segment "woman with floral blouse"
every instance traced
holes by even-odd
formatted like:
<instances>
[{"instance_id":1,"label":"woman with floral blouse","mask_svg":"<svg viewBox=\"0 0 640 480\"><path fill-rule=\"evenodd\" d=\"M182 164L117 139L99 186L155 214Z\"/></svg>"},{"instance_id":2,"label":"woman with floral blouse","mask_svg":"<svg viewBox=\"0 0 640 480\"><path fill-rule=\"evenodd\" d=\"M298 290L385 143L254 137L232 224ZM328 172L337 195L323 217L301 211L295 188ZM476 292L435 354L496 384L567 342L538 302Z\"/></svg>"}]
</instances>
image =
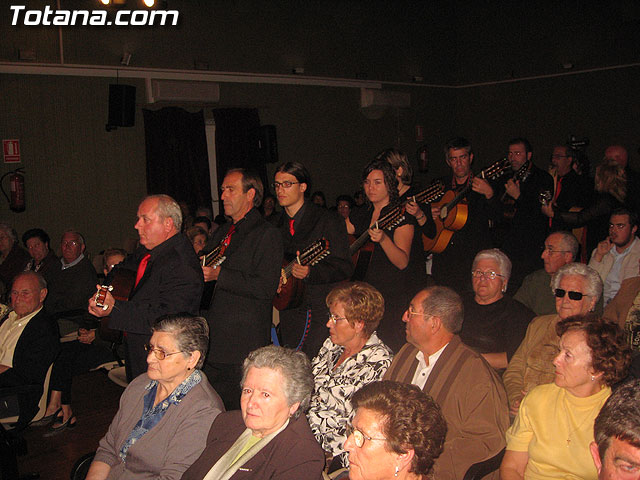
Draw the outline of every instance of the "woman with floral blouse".
<instances>
[{"instance_id":1,"label":"woman with floral blouse","mask_svg":"<svg viewBox=\"0 0 640 480\"><path fill-rule=\"evenodd\" d=\"M344 283L330 291L326 301L330 314L327 324L329 335L312 364L315 381L315 389L308 414L309 423L315 436L329 457L334 457L329 472L346 464L346 455L343 445L347 438L346 427L353 414L352 408L349 402L351 395L364 385L381 379L392 361L393 353L378 337L375 331L384 313L384 300L381 294L369 284L363 282Z\"/></svg>"}]
</instances>

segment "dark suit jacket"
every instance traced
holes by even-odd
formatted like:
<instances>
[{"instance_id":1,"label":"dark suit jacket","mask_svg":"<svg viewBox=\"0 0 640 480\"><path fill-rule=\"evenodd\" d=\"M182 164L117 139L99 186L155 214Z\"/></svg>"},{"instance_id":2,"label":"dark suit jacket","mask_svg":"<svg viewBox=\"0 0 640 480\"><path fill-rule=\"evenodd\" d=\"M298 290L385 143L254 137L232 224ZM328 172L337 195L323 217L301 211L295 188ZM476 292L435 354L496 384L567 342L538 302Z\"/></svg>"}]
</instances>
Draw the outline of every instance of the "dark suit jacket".
<instances>
[{"instance_id":1,"label":"dark suit jacket","mask_svg":"<svg viewBox=\"0 0 640 480\"><path fill-rule=\"evenodd\" d=\"M207 363L241 364L249 352L270 343L270 335L272 308L272 301L277 289L283 255L282 240L280 234L275 227L263 219L259 212L253 207L237 224L229 245L225 252L226 260L222 264L209 310L204 313L209 323L210 331L210 346L207 358ZM227 233L232 224L224 224L215 232L211 241L205 249L207 253L220 243Z\"/></svg>"},{"instance_id":2,"label":"dark suit jacket","mask_svg":"<svg viewBox=\"0 0 640 480\"><path fill-rule=\"evenodd\" d=\"M43 309L34 316L25 327L16 345L13 358L13 367L0 375L0 386L40 385L40 390L26 396L25 400L21 399L20 404L21 422L23 419L23 415L27 416L26 421L30 421L37 412L37 405L42 393L42 387L48 369L58 354L60 348L59 337L56 323L49 318Z\"/></svg>"},{"instance_id":3,"label":"dark suit jacket","mask_svg":"<svg viewBox=\"0 0 640 480\"><path fill-rule=\"evenodd\" d=\"M291 419L289 425L273 439L259 452L239 469L231 478L235 480L247 479L274 480L320 480L325 461L322 449L317 442L310 429L304 413L296 420ZM211 427L205 448L198 460L184 473L182 480L199 480L204 478L211 468L233 444L246 428L241 415L241 410L220 413Z\"/></svg>"},{"instance_id":4,"label":"dark suit jacket","mask_svg":"<svg viewBox=\"0 0 640 480\"><path fill-rule=\"evenodd\" d=\"M162 315L180 313L198 314L199 304L204 283L200 264L188 239L182 234L176 234L150 251L143 247L139 248L113 270L124 268L136 272L141 259L147 252L151 255L144 274L139 283L130 294L128 301L116 301L108 323L110 328L127 332L126 342L128 346L133 377L147 370L146 355L143 346L151 338L151 328L155 320Z\"/></svg>"}]
</instances>

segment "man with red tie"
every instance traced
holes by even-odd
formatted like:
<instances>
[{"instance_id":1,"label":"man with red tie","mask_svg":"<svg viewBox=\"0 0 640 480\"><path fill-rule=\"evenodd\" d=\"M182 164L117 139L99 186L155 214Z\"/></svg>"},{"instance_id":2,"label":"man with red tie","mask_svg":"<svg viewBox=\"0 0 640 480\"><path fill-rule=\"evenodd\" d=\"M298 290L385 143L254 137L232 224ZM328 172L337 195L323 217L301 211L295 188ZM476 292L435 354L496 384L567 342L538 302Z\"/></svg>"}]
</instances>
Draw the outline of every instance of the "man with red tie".
<instances>
[{"instance_id":1,"label":"man with red tie","mask_svg":"<svg viewBox=\"0 0 640 480\"><path fill-rule=\"evenodd\" d=\"M125 269L136 273L135 283L127 301L115 300L109 292L104 301L105 308L98 306L94 298L89 299L89 313L99 317L110 316L109 328L124 331L125 364L129 381L147 370L147 354L143 346L151 339L151 326L156 319L163 315L186 312L197 315L203 287L203 277L201 267L189 240L181 232L182 217L179 205L168 195L150 195L139 204L135 226L140 238L140 247L112 270L106 282L118 277L118 273Z\"/></svg>"}]
</instances>

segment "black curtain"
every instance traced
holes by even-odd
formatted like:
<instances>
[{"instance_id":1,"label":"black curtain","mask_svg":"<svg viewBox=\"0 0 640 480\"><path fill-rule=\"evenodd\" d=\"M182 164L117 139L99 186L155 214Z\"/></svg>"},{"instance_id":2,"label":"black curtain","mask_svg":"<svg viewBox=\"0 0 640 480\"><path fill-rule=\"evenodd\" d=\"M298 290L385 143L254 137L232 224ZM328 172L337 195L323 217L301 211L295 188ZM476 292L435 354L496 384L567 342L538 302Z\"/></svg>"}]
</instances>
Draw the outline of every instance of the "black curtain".
<instances>
[{"instance_id":1,"label":"black curtain","mask_svg":"<svg viewBox=\"0 0 640 480\"><path fill-rule=\"evenodd\" d=\"M261 178L266 191L268 191L267 171L264 159L258 148L259 142L259 132L260 122L257 109L227 108L227 109L213 109L215 125L217 173L219 184L223 181L225 173L231 168L245 168L255 170Z\"/></svg>"},{"instance_id":2,"label":"black curtain","mask_svg":"<svg viewBox=\"0 0 640 480\"><path fill-rule=\"evenodd\" d=\"M211 191L204 116L203 112L191 113L176 107L169 107L154 111L143 109L145 132L148 194L166 193L178 201L186 201L191 209L211 205Z\"/></svg>"}]
</instances>

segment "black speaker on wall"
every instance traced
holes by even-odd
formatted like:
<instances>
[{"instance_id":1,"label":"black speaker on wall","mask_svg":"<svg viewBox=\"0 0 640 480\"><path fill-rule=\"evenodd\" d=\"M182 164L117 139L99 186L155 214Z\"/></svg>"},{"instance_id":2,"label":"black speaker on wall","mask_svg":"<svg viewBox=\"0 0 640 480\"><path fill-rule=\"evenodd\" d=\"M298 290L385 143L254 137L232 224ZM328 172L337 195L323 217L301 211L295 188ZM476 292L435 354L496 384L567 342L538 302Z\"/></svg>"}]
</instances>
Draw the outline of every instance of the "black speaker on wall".
<instances>
[{"instance_id":1,"label":"black speaker on wall","mask_svg":"<svg viewBox=\"0 0 640 480\"><path fill-rule=\"evenodd\" d=\"M278 162L278 151L276 131L275 125L263 125L259 127L259 150L265 163L274 163Z\"/></svg>"},{"instance_id":2,"label":"black speaker on wall","mask_svg":"<svg viewBox=\"0 0 640 480\"><path fill-rule=\"evenodd\" d=\"M109 84L109 106L107 130L111 129L108 127L132 127L135 123L135 108L136 88L135 86L119 84Z\"/></svg>"}]
</instances>

